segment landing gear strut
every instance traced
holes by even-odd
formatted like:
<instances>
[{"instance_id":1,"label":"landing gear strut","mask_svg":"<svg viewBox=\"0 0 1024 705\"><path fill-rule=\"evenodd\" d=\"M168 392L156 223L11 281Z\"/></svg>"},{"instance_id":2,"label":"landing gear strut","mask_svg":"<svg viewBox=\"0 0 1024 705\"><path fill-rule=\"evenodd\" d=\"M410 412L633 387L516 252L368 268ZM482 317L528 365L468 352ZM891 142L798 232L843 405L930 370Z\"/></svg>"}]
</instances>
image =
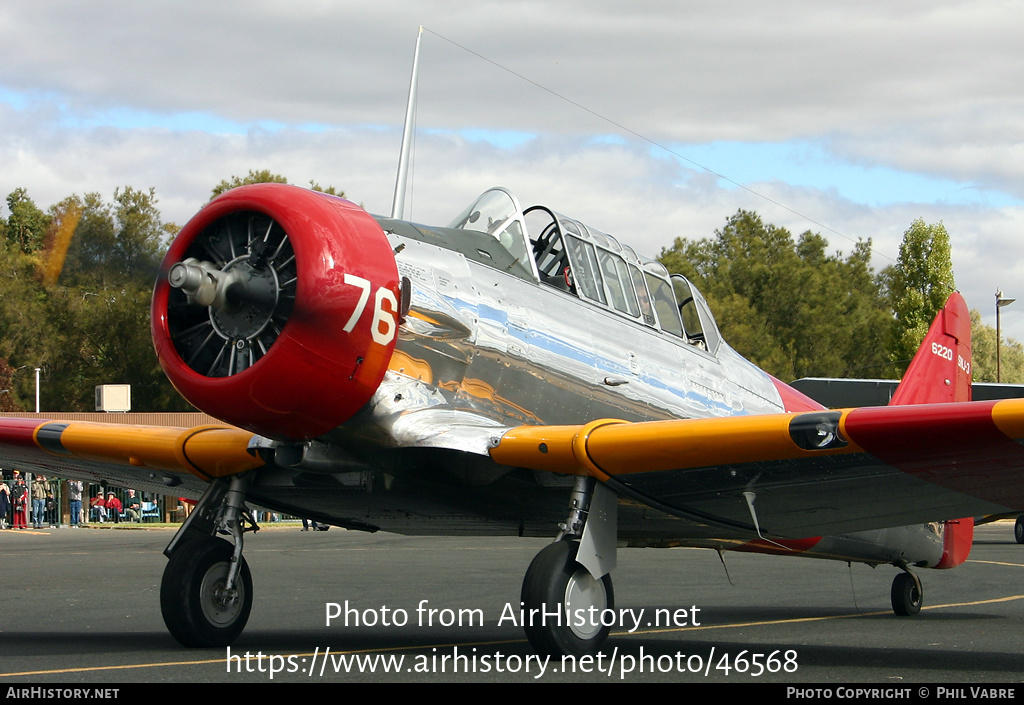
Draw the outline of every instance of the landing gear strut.
<instances>
[{"instance_id":1,"label":"landing gear strut","mask_svg":"<svg viewBox=\"0 0 1024 705\"><path fill-rule=\"evenodd\" d=\"M614 594L609 571L615 566L616 534L616 494L591 478L579 477L570 500L570 513L555 542L542 549L530 564L523 582L521 598L526 614L524 628L529 641L538 652L553 656L570 655L577 656L597 654L609 634L611 625L602 624L603 611L614 608Z\"/></svg>"},{"instance_id":2,"label":"landing gear strut","mask_svg":"<svg viewBox=\"0 0 1024 705\"><path fill-rule=\"evenodd\" d=\"M229 645L244 629L251 609L253 593L251 574L242 555L242 533L259 530L244 506L245 493L249 480L243 476L214 482L164 552L170 558L163 575L160 594L162 616L171 635L182 645L190 647L219 647ZM215 537L216 533L230 536L234 543Z\"/></svg>"}]
</instances>

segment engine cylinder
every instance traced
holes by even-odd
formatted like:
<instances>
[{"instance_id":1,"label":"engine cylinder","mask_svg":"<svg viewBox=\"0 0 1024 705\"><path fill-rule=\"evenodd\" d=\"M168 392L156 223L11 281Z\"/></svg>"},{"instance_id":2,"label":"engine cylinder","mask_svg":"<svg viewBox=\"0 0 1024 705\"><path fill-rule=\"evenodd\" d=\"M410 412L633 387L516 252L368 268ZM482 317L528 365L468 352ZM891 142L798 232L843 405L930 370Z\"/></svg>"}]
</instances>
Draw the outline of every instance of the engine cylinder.
<instances>
[{"instance_id":1,"label":"engine cylinder","mask_svg":"<svg viewBox=\"0 0 1024 705\"><path fill-rule=\"evenodd\" d=\"M224 421L276 440L314 439L344 422L369 400L385 374L397 337L400 297L398 272L390 245L376 221L361 208L341 198L281 184L257 184L230 190L209 203L184 227L168 250L155 288L152 305L152 334L162 367L176 389L194 406Z\"/></svg>"}]
</instances>

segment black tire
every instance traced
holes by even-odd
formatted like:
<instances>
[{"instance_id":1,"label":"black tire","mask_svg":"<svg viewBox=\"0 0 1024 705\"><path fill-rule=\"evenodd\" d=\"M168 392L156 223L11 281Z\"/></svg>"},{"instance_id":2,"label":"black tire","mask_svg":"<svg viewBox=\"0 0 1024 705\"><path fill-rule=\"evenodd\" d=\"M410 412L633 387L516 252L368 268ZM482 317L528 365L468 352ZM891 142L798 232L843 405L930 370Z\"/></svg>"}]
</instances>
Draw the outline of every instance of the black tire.
<instances>
[{"instance_id":1,"label":"black tire","mask_svg":"<svg viewBox=\"0 0 1024 705\"><path fill-rule=\"evenodd\" d=\"M160 592L161 610L165 624L173 637L185 647L223 647L233 642L245 627L251 608L253 591L251 575L244 558L240 558L241 564L233 593L229 596L215 594L217 590L225 584L234 547L223 539L207 538L188 542L174 551L164 571Z\"/></svg>"},{"instance_id":2,"label":"black tire","mask_svg":"<svg viewBox=\"0 0 1024 705\"><path fill-rule=\"evenodd\" d=\"M923 596L911 575L902 571L894 577L891 589L891 601L893 610L897 616L912 616L918 614L923 603Z\"/></svg>"},{"instance_id":3,"label":"black tire","mask_svg":"<svg viewBox=\"0 0 1024 705\"><path fill-rule=\"evenodd\" d=\"M597 654L608 636L611 627L600 625L601 611L614 608L614 596L610 574L596 581L585 568L576 562L578 542L560 541L546 547L535 556L526 573L521 594L525 615L524 629L531 644L539 653L557 657L564 655L580 656ZM581 614L577 610L587 610L591 605L596 608L597 624L592 624L589 612ZM561 615L559 619L540 619L542 613Z\"/></svg>"},{"instance_id":4,"label":"black tire","mask_svg":"<svg viewBox=\"0 0 1024 705\"><path fill-rule=\"evenodd\" d=\"M1024 544L1024 515L1022 515L1017 517L1015 524L1014 533L1016 543L1020 544Z\"/></svg>"}]
</instances>

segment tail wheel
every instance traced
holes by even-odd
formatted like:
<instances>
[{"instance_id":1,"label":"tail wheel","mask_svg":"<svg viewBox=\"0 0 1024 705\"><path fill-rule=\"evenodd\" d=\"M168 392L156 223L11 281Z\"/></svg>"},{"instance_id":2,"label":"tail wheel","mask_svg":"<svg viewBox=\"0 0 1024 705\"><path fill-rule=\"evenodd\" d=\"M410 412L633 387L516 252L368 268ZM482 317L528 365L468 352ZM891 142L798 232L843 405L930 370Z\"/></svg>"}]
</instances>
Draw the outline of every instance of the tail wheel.
<instances>
[{"instance_id":1,"label":"tail wheel","mask_svg":"<svg viewBox=\"0 0 1024 705\"><path fill-rule=\"evenodd\" d=\"M567 655L577 656L598 654L610 631L610 625L604 626L601 622L604 610L614 608L614 596L610 574L596 579L582 566L576 562L578 542L560 541L546 547L534 558L525 576L521 596L528 617L524 626L529 641L539 653L556 656Z\"/></svg>"},{"instance_id":2,"label":"tail wheel","mask_svg":"<svg viewBox=\"0 0 1024 705\"><path fill-rule=\"evenodd\" d=\"M918 614L923 604L923 593L918 583L910 573L902 572L895 576L891 589L891 602L894 613L899 616L912 616Z\"/></svg>"},{"instance_id":3,"label":"tail wheel","mask_svg":"<svg viewBox=\"0 0 1024 705\"><path fill-rule=\"evenodd\" d=\"M234 546L218 538L208 538L189 542L179 547L172 555L164 571L160 594L162 615L169 631L178 642L187 647L218 647L230 645L244 629L251 609L253 592L251 575L243 557L234 587L229 590L225 588Z\"/></svg>"}]
</instances>

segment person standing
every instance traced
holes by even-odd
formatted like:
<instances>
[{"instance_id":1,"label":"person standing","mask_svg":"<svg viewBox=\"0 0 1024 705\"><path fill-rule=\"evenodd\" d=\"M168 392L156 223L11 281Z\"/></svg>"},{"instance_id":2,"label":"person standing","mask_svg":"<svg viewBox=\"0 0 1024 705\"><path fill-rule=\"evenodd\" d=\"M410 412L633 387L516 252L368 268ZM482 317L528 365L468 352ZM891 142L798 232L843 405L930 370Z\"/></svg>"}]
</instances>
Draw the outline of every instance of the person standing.
<instances>
[{"instance_id":1,"label":"person standing","mask_svg":"<svg viewBox=\"0 0 1024 705\"><path fill-rule=\"evenodd\" d=\"M28 490L24 480L19 471L15 470L11 492L11 497L13 505L13 514L14 520L11 528L23 529L27 529L28 497Z\"/></svg>"},{"instance_id":2,"label":"person standing","mask_svg":"<svg viewBox=\"0 0 1024 705\"><path fill-rule=\"evenodd\" d=\"M0 529L8 529L7 525L8 515L11 508L10 489L4 480L2 474L0 474Z\"/></svg>"},{"instance_id":3,"label":"person standing","mask_svg":"<svg viewBox=\"0 0 1024 705\"><path fill-rule=\"evenodd\" d=\"M41 529L45 520L45 509L47 489L46 478L40 475L34 477L31 488L32 500L32 520L33 528Z\"/></svg>"},{"instance_id":4,"label":"person standing","mask_svg":"<svg viewBox=\"0 0 1024 705\"><path fill-rule=\"evenodd\" d=\"M45 517L44 523L51 528L59 528L59 521L57 503L51 484L51 486L47 488L44 513Z\"/></svg>"},{"instance_id":5,"label":"person standing","mask_svg":"<svg viewBox=\"0 0 1024 705\"><path fill-rule=\"evenodd\" d=\"M70 528L78 528L79 524L82 506L83 482L76 480L68 481L69 511L70 515L69 524Z\"/></svg>"}]
</instances>

